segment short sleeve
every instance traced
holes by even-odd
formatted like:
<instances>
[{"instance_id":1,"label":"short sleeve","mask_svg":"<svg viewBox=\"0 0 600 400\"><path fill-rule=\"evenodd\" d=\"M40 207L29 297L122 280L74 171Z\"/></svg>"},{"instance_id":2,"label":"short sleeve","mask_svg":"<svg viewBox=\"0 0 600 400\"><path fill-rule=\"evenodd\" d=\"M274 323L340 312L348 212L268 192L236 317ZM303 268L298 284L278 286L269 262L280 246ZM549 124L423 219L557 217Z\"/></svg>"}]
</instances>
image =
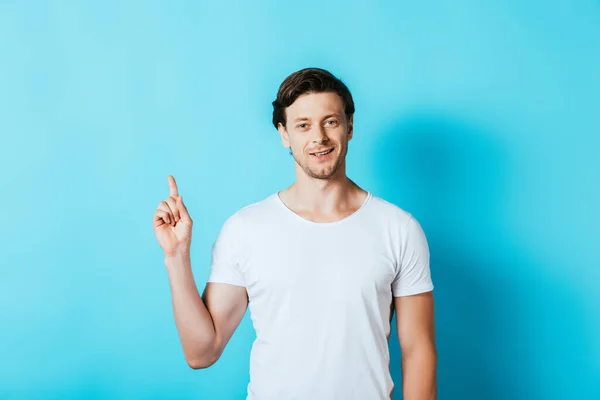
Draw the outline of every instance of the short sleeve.
<instances>
[{"instance_id":1,"label":"short sleeve","mask_svg":"<svg viewBox=\"0 0 600 400\"><path fill-rule=\"evenodd\" d=\"M392 284L392 292L394 297L408 296L433 290L433 285L430 270L430 255L427 240L422 228L412 215L401 233L400 243L401 247L399 254L400 260L398 261L397 274Z\"/></svg>"},{"instance_id":2,"label":"short sleeve","mask_svg":"<svg viewBox=\"0 0 600 400\"><path fill-rule=\"evenodd\" d=\"M241 231L234 215L225 222L218 235L212 247L212 253L210 271L208 282L225 283L240 286L245 286L243 276L239 268L239 264L240 248L239 244Z\"/></svg>"}]
</instances>

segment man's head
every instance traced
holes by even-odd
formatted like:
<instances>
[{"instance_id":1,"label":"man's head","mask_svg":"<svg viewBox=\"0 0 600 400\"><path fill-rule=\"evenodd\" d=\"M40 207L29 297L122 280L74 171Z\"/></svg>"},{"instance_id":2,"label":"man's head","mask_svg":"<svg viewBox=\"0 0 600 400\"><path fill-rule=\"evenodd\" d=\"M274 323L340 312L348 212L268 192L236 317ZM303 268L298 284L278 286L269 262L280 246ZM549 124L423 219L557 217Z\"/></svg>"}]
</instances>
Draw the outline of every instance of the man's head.
<instances>
[{"instance_id":1,"label":"man's head","mask_svg":"<svg viewBox=\"0 0 600 400\"><path fill-rule=\"evenodd\" d=\"M285 79L278 90L277 97L273 104L273 123L280 133L284 147L289 148L297 164L308 176L319 179L331 179L344 163L348 148L348 141L352 139L353 125L354 103L350 92L344 83L326 70L315 68L306 68L293 73ZM324 150L327 154L321 155Z\"/></svg>"}]
</instances>

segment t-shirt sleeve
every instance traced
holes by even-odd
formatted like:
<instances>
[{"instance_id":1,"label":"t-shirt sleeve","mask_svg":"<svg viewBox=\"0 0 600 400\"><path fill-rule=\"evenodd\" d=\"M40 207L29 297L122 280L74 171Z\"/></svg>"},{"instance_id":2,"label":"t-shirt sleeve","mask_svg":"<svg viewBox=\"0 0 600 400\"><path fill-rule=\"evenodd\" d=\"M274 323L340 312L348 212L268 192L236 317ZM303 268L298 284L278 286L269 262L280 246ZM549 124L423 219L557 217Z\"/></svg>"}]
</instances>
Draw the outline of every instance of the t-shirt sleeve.
<instances>
[{"instance_id":1,"label":"t-shirt sleeve","mask_svg":"<svg viewBox=\"0 0 600 400\"><path fill-rule=\"evenodd\" d=\"M433 290L433 285L430 270L430 256L429 249L426 237L422 228L415 218L411 216L405 227L401 233L399 258L396 276L392 284L392 292L394 297L399 297L417 294Z\"/></svg>"},{"instance_id":2,"label":"t-shirt sleeve","mask_svg":"<svg viewBox=\"0 0 600 400\"><path fill-rule=\"evenodd\" d=\"M218 235L212 247L212 251L210 271L208 282L225 283L240 286L245 286L244 279L239 267L240 251L240 229L236 221L234 215L225 222Z\"/></svg>"}]
</instances>

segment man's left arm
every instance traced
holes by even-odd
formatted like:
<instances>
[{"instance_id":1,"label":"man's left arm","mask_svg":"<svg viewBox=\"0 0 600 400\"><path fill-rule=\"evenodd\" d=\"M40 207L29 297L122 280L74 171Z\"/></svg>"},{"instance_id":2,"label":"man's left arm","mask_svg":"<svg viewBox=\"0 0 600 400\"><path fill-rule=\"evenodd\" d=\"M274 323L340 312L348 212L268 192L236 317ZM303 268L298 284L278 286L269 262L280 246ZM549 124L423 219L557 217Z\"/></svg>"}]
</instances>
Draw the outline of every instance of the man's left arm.
<instances>
[{"instance_id":1,"label":"man's left arm","mask_svg":"<svg viewBox=\"0 0 600 400\"><path fill-rule=\"evenodd\" d=\"M437 354L435 343L434 318L434 304L433 291L423 293L398 297L394 297L394 306L396 311L397 329L402 355L402 391L404 400L436 400L436 376Z\"/></svg>"}]
</instances>

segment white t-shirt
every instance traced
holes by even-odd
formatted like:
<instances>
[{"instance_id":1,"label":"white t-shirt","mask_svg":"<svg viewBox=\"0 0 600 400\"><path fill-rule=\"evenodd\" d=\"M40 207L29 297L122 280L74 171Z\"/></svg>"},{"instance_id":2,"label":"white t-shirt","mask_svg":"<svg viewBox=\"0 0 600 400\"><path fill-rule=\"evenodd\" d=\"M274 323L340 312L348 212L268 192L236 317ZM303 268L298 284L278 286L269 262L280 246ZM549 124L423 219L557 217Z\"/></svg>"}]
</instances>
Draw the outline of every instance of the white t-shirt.
<instances>
[{"instance_id":1,"label":"white t-shirt","mask_svg":"<svg viewBox=\"0 0 600 400\"><path fill-rule=\"evenodd\" d=\"M212 248L212 263L209 281L245 286L249 297L249 311L257 335L251 351L248 400L365 400L390 399L394 385L391 378L388 344L393 296L406 296L433 290L429 264L429 251L426 238L418 222L406 211L370 193L361 208L351 215L339 221L327 223L313 223L289 210L276 193L263 200L243 208L227 219Z\"/></svg>"}]
</instances>

